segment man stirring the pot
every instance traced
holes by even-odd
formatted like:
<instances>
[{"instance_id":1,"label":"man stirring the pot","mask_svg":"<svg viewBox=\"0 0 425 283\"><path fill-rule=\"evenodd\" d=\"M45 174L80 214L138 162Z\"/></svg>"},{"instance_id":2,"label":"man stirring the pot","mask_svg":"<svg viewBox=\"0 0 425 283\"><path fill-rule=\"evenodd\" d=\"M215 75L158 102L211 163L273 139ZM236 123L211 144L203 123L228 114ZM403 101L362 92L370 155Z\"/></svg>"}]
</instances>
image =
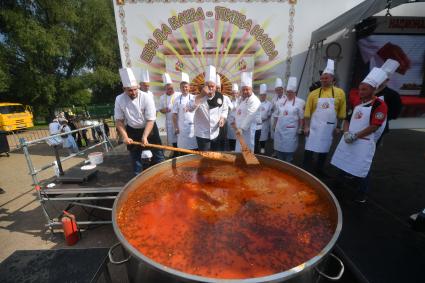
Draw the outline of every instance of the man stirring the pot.
<instances>
[{"instance_id":1,"label":"man stirring the pot","mask_svg":"<svg viewBox=\"0 0 425 283\"><path fill-rule=\"evenodd\" d=\"M133 71L129 68L123 68L119 70L124 92L116 97L115 104L114 115L117 129L123 138L124 143L127 144L127 149L129 150L135 176L142 172L143 168L141 159L142 147L138 145L133 145L132 142L136 141L140 142L144 145L148 144L150 135L156 118L156 111L153 97L147 93L139 90L139 85L134 75Z\"/></svg>"}]
</instances>

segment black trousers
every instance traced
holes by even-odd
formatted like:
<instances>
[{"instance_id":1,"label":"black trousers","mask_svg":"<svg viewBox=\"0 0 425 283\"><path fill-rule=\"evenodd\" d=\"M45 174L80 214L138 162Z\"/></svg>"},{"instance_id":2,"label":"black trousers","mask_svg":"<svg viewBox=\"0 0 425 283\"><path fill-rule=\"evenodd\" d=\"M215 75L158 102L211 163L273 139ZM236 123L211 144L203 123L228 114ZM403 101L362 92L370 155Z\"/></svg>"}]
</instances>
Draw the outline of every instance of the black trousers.
<instances>
[{"instance_id":1,"label":"black trousers","mask_svg":"<svg viewBox=\"0 0 425 283\"><path fill-rule=\"evenodd\" d=\"M256 130L255 133L255 137L254 152L255 154L259 154L260 152L260 143L261 129L260 130Z\"/></svg>"},{"instance_id":2,"label":"black trousers","mask_svg":"<svg viewBox=\"0 0 425 283\"><path fill-rule=\"evenodd\" d=\"M218 151L225 151L225 147L227 136L227 124L223 125L225 126L219 128L219 134L217 138L218 144Z\"/></svg>"},{"instance_id":3,"label":"black trousers","mask_svg":"<svg viewBox=\"0 0 425 283\"><path fill-rule=\"evenodd\" d=\"M204 138L196 137L197 142L199 151L219 151L220 146L218 138L216 138L212 140Z\"/></svg>"},{"instance_id":4,"label":"black trousers","mask_svg":"<svg viewBox=\"0 0 425 283\"><path fill-rule=\"evenodd\" d=\"M303 164L303 168L308 171L312 172L313 170L313 154L314 152L309 150L305 150L304 155ZM314 170L319 173L323 173L324 166L328 153L317 153L317 157L316 168L315 166Z\"/></svg>"},{"instance_id":5,"label":"black trousers","mask_svg":"<svg viewBox=\"0 0 425 283\"><path fill-rule=\"evenodd\" d=\"M228 139L229 149L231 151L235 151L236 144L236 140L234 139Z\"/></svg>"},{"instance_id":6,"label":"black trousers","mask_svg":"<svg viewBox=\"0 0 425 283\"><path fill-rule=\"evenodd\" d=\"M136 141L141 141L143 134L144 128L142 129L136 129L131 127L127 125L126 128L127 135L132 139ZM158 128L156 123L155 122L153 128L148 138L148 142L152 144L157 144L162 145L162 143L160 137ZM163 150L160 149L146 148L152 151L153 158L152 159L151 165L153 165L161 162L165 160ZM140 154L142 150L141 146L135 145L127 145L127 149L130 151L133 150L140 151Z\"/></svg>"}]
</instances>

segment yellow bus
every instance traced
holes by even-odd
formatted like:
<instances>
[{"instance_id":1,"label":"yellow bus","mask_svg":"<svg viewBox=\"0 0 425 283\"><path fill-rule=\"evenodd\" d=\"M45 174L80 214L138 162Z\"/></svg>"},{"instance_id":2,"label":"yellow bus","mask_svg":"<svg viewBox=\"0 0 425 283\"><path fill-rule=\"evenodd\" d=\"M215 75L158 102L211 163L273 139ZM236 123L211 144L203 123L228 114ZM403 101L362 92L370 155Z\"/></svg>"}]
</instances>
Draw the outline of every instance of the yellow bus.
<instances>
[{"instance_id":1,"label":"yellow bus","mask_svg":"<svg viewBox=\"0 0 425 283\"><path fill-rule=\"evenodd\" d=\"M0 131L11 131L23 129L33 127L33 114L30 106L25 106L19 103L6 103L2 102L4 103L0 103Z\"/></svg>"}]
</instances>

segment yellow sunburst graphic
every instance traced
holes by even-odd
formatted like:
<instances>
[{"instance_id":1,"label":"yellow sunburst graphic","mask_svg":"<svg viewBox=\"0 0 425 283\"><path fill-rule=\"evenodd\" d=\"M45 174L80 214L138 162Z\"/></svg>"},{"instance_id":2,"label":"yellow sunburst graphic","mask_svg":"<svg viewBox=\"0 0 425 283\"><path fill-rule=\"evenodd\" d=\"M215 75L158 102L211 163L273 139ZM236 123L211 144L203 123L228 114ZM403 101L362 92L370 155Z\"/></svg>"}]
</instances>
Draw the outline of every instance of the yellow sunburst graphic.
<instances>
[{"instance_id":1,"label":"yellow sunburst graphic","mask_svg":"<svg viewBox=\"0 0 425 283\"><path fill-rule=\"evenodd\" d=\"M195 94L199 94L201 90L205 83L205 73L200 73L192 80L191 85L191 93ZM230 80L224 75L220 73L217 74L220 76L221 82L221 93L225 95L231 95L232 89L232 84Z\"/></svg>"}]
</instances>

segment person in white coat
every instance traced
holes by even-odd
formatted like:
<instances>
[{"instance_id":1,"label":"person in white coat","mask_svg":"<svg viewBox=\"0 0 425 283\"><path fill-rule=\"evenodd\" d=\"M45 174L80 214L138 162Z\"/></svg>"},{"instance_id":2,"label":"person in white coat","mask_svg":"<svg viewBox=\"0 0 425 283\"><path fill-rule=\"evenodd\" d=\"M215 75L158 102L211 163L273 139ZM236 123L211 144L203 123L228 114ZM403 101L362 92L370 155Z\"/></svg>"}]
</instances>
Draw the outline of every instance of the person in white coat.
<instances>
[{"instance_id":1,"label":"person in white coat","mask_svg":"<svg viewBox=\"0 0 425 283\"><path fill-rule=\"evenodd\" d=\"M272 114L271 123L272 125L276 123L277 119L277 114L278 114L277 110L277 106L276 104L280 98L285 98L283 83L282 79L278 78L276 78L275 83L275 93L271 101L272 105ZM273 128L271 132L272 140L274 137L274 135Z\"/></svg>"},{"instance_id":2,"label":"person in white coat","mask_svg":"<svg viewBox=\"0 0 425 283\"><path fill-rule=\"evenodd\" d=\"M232 125L237 133L242 135L246 143L253 152L254 150L254 140L255 132L257 121L257 113L259 109L261 102L253 92L252 89L252 72L245 72L241 74L241 100L239 104L236 109L235 121ZM235 152L241 152L241 147L239 142L237 140Z\"/></svg>"},{"instance_id":3,"label":"person in white coat","mask_svg":"<svg viewBox=\"0 0 425 283\"><path fill-rule=\"evenodd\" d=\"M375 96L375 91L387 78L386 72L378 68L373 68L366 78L359 84L359 93L361 100L358 105L355 106L353 111L344 124L344 134L339 143L332 158L331 163L345 173L353 176L357 178L359 185L359 189L358 194L355 200L361 203L366 202L366 195L369 189L370 170L376 147L376 135L380 135L383 133L378 131L384 124L387 114L387 107L385 102Z\"/></svg>"},{"instance_id":4,"label":"person in white coat","mask_svg":"<svg viewBox=\"0 0 425 283\"><path fill-rule=\"evenodd\" d=\"M267 100L267 84L260 84L260 93L259 97L261 103L259 111L261 126L260 134L258 139L258 143L256 143L256 153L265 154L265 145L269 138L271 125L272 106L271 102Z\"/></svg>"},{"instance_id":5,"label":"person in white coat","mask_svg":"<svg viewBox=\"0 0 425 283\"><path fill-rule=\"evenodd\" d=\"M129 151L132 163L134 174L136 175L142 172L143 168L143 165L141 157L142 151L142 146L131 144L135 141L140 142L144 145L155 142L150 134L156 119L156 110L154 101L151 95L145 92L139 91L139 84L134 75L132 69L128 68L122 68L119 70L124 92L116 97L115 103L114 114L117 130L123 138L123 142L127 145L127 150Z\"/></svg>"},{"instance_id":6,"label":"person in white coat","mask_svg":"<svg viewBox=\"0 0 425 283\"><path fill-rule=\"evenodd\" d=\"M317 153L317 160L315 172L319 177L327 177L324 171L325 162L333 140L333 136L339 134L341 130L340 126L343 120L346 116L346 98L343 90L333 85L334 81L334 61L329 59L327 65L320 78L321 87L312 91L307 98L304 116L305 121L304 130L304 134L306 138L303 166L307 171L313 171L313 154Z\"/></svg>"},{"instance_id":7,"label":"person in white coat","mask_svg":"<svg viewBox=\"0 0 425 283\"><path fill-rule=\"evenodd\" d=\"M181 73L182 77L180 85L181 94L176 96L173 107L173 121L175 132L177 135L177 145L179 148L192 149L197 149L197 145L196 138L194 132L194 112L189 112L189 104L194 102L195 98L193 94L189 93L190 89L190 82L189 75L185 73Z\"/></svg>"},{"instance_id":8,"label":"person in white coat","mask_svg":"<svg viewBox=\"0 0 425 283\"><path fill-rule=\"evenodd\" d=\"M174 91L173 83L169 74L165 72L162 77L163 78L163 82L165 86L165 93L160 98L160 102L159 109L161 113L165 115L166 119L166 123L167 141L168 145L171 146L177 147L177 135L175 134L175 130L173 124L172 115L173 117L172 110L175 99L175 97L179 94Z\"/></svg>"},{"instance_id":9,"label":"person in white coat","mask_svg":"<svg viewBox=\"0 0 425 283\"><path fill-rule=\"evenodd\" d=\"M71 130L68 125L68 121L64 118L59 118L60 128L60 133L62 133L62 135L61 135L63 147L68 149L69 153L70 154L79 152L79 150L75 140L71 133L70 134Z\"/></svg>"},{"instance_id":10,"label":"person in white coat","mask_svg":"<svg viewBox=\"0 0 425 283\"><path fill-rule=\"evenodd\" d=\"M226 147L227 135L227 122L224 126L219 128L218 145L218 151L224 151ZM222 93L221 77L217 72L216 77L216 92ZM223 94L223 100L225 104L229 107L229 103L230 99L228 96ZM228 117L228 112L227 115Z\"/></svg>"},{"instance_id":11,"label":"person in white coat","mask_svg":"<svg viewBox=\"0 0 425 283\"><path fill-rule=\"evenodd\" d=\"M205 85L196 97L194 101L190 102L189 107L189 111L194 112L194 129L198 147L198 150L203 151L207 151L211 150L215 151L219 151L219 143L218 138L219 132L219 128L225 126L228 112L227 105L224 101L224 97L221 93L216 91L216 68L210 65L206 67L205 74Z\"/></svg>"},{"instance_id":12,"label":"person in white coat","mask_svg":"<svg viewBox=\"0 0 425 283\"><path fill-rule=\"evenodd\" d=\"M139 85L141 92L145 92L151 96L154 101L155 101L153 93L150 90L150 78L149 71L146 69L141 69ZM150 160L150 165L154 165L161 162L165 160L164 154L163 150L154 148L156 149L151 149L152 154L152 158L148 159ZM154 144L162 145L162 142L160 137L159 130L155 119L153 126L153 128L150 135L151 142Z\"/></svg>"},{"instance_id":13,"label":"person in white coat","mask_svg":"<svg viewBox=\"0 0 425 283\"><path fill-rule=\"evenodd\" d=\"M276 123L273 127L275 128L274 147L278 158L283 161L292 162L294 154L298 146L298 135L302 132L304 120L304 115L305 101L296 96L297 86L297 77L290 77L286 89L286 98L279 100L277 104L278 119Z\"/></svg>"},{"instance_id":14,"label":"person in white coat","mask_svg":"<svg viewBox=\"0 0 425 283\"><path fill-rule=\"evenodd\" d=\"M57 117L55 117L49 125L49 134L52 135L56 135L60 133L61 126ZM56 146L62 144L62 140L61 137L57 136L57 137L50 138L48 141L49 145Z\"/></svg>"},{"instance_id":15,"label":"person in white coat","mask_svg":"<svg viewBox=\"0 0 425 283\"><path fill-rule=\"evenodd\" d=\"M239 88L238 84L234 83L232 85L232 92L230 102L228 102L228 112L227 127L228 131L227 132L227 136L229 148L230 151L234 151L236 146L236 137L235 132L231 124L234 123L235 119L236 109L240 101L240 95Z\"/></svg>"}]
</instances>

